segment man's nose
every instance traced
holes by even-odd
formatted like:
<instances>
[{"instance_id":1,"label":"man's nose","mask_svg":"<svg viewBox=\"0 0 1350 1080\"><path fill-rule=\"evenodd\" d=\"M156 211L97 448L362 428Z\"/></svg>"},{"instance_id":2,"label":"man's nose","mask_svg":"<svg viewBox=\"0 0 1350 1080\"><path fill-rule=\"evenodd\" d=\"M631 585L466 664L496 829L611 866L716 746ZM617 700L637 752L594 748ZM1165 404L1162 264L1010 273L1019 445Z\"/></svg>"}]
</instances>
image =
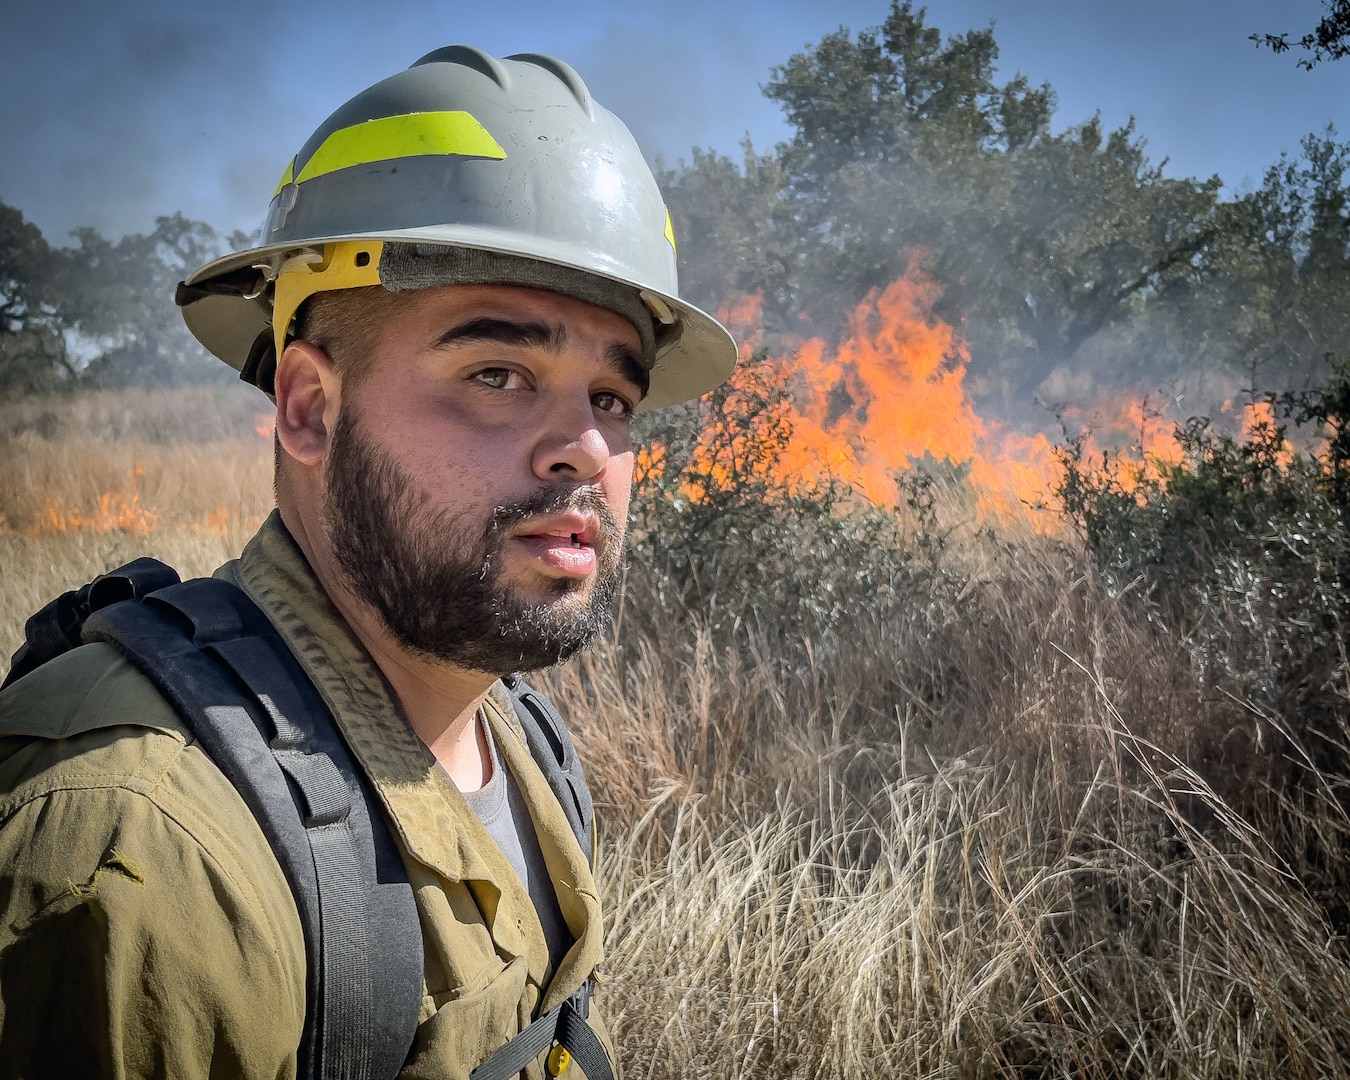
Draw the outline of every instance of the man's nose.
<instances>
[{"instance_id":1,"label":"man's nose","mask_svg":"<svg viewBox=\"0 0 1350 1080\"><path fill-rule=\"evenodd\" d=\"M547 431L537 443L533 458L533 468L539 479L552 480L566 479L581 481L593 480L603 472L610 459L611 451L606 439L597 426L588 399L584 411L571 409L555 411L550 418Z\"/></svg>"}]
</instances>

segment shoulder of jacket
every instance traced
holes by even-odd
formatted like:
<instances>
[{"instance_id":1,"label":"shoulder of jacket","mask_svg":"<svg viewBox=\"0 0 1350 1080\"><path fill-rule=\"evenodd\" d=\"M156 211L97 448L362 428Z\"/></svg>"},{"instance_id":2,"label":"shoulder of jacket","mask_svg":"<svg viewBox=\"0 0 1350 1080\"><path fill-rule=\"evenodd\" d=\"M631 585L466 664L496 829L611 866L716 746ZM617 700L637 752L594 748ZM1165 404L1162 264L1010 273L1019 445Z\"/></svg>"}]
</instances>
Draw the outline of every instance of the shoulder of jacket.
<instances>
[{"instance_id":1,"label":"shoulder of jacket","mask_svg":"<svg viewBox=\"0 0 1350 1080\"><path fill-rule=\"evenodd\" d=\"M23 806L54 795L73 806L106 807L128 798L147 796L160 814L172 818L205 849L219 850L221 838L234 845L242 822L253 823L253 815L157 686L109 643L93 641L54 658L0 692L0 826ZM258 851L270 852L270 847L258 832Z\"/></svg>"},{"instance_id":2,"label":"shoulder of jacket","mask_svg":"<svg viewBox=\"0 0 1350 1080\"><path fill-rule=\"evenodd\" d=\"M174 710L150 680L127 661L114 647L101 641L78 647L57 657L0 692L0 737L17 736L51 739L69 739L98 729L126 725L153 730L187 741L191 735Z\"/></svg>"},{"instance_id":3,"label":"shoulder of jacket","mask_svg":"<svg viewBox=\"0 0 1350 1080\"><path fill-rule=\"evenodd\" d=\"M119 788L148 795L176 762L182 762L192 736L152 683L107 644L90 644L59 656L0 692L0 819L26 803L58 790L68 791Z\"/></svg>"}]
</instances>

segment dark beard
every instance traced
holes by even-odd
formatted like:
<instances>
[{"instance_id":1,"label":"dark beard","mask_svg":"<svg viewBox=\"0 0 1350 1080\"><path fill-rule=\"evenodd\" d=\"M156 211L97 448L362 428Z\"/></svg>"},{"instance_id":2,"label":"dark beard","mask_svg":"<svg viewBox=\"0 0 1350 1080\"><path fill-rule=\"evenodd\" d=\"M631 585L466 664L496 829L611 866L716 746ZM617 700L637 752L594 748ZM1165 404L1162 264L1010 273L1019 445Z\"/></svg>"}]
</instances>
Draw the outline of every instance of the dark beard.
<instances>
[{"instance_id":1,"label":"dark beard","mask_svg":"<svg viewBox=\"0 0 1350 1080\"><path fill-rule=\"evenodd\" d=\"M476 523L450 511L429 511L429 500L400 466L368 441L346 410L336 422L326 473L324 516L335 557L353 592L376 611L392 635L406 649L428 658L495 675L539 669L569 659L605 629L618 583L622 542L613 514L597 489L555 482L520 500L497 506L475 542L457 538L474 536ZM544 602L528 602L500 579L504 535L509 527L530 518L570 509L594 513L602 525L596 541L597 569L588 600L582 598L585 582L562 578L551 582L552 597Z\"/></svg>"}]
</instances>

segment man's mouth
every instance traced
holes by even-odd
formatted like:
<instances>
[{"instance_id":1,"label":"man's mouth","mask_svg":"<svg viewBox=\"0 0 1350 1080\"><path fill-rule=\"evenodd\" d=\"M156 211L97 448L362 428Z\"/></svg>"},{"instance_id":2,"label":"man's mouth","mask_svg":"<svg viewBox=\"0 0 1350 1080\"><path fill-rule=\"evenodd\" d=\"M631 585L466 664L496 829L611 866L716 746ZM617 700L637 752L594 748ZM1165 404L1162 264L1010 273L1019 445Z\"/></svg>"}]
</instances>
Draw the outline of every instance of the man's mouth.
<instances>
[{"instance_id":1,"label":"man's mouth","mask_svg":"<svg viewBox=\"0 0 1350 1080\"><path fill-rule=\"evenodd\" d=\"M524 522L512 537L546 575L558 577L586 577L595 571L597 563L597 543L600 533L599 522L587 515L570 512Z\"/></svg>"}]
</instances>

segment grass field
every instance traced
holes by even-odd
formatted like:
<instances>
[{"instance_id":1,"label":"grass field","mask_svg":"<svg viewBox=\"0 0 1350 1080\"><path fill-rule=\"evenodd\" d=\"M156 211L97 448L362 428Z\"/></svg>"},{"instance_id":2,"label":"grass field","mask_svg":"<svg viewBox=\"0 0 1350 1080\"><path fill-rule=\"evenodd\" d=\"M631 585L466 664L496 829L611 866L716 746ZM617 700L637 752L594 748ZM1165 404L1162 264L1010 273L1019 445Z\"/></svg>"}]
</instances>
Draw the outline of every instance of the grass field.
<instances>
[{"instance_id":1,"label":"grass field","mask_svg":"<svg viewBox=\"0 0 1350 1080\"><path fill-rule=\"evenodd\" d=\"M611 923L604 994L629 1077L1350 1077L1350 957L1345 942L1346 778L1319 758L1298 761L1287 720L1221 691L1199 674L1182 640L1140 611L1128 590L1107 590L1072 541L1026 528L978 528L959 487L938 485L920 521L898 509L843 556L811 548L813 530L788 555L807 567L766 579L763 553L685 569L650 528L628 574L613 633L581 658L541 679L569 716L602 811L600 872ZM237 552L270 507L271 449L260 396L240 390L105 395L1 405L0 647L12 652L29 612L59 591L140 554L154 555L202 574ZM756 537L778 559L785 543Z\"/></svg>"}]
</instances>

